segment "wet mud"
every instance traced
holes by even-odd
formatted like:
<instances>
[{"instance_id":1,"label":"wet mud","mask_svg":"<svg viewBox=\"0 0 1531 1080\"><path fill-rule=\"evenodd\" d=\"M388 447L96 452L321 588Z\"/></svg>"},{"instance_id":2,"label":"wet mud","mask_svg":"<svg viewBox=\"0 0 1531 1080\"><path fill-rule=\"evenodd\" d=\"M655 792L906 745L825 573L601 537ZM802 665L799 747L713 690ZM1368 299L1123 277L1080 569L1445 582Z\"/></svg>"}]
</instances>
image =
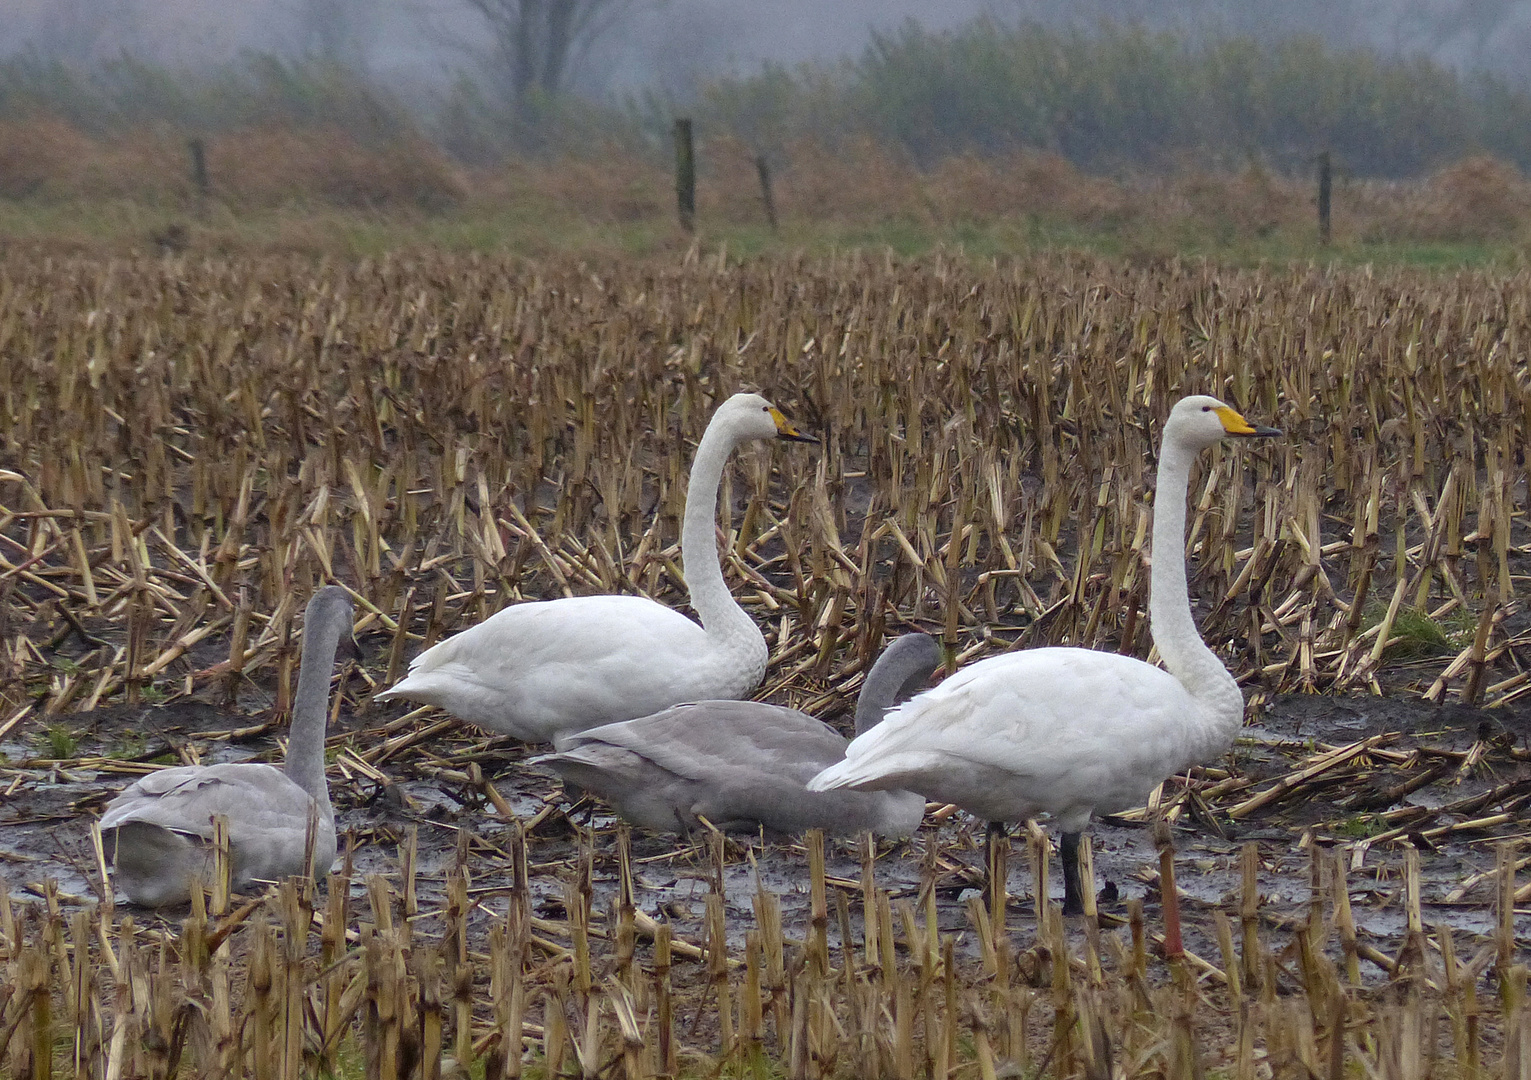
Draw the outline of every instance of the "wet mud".
<instances>
[{"instance_id":1,"label":"wet mud","mask_svg":"<svg viewBox=\"0 0 1531 1080\"><path fill-rule=\"evenodd\" d=\"M1236 917L1242 889L1241 849L1257 845L1260 920L1275 929L1300 924L1309 910L1316 854L1324 862L1321 885L1333 899L1333 850L1346 850L1348 891L1359 940L1384 955L1397 955L1407 925L1405 867L1410 847L1419 853L1421 911L1427 927L1444 922L1467 939L1487 939L1496 925L1494 866L1500 843L1521 837L1524 806L1531 801L1531 720L1524 712L1434 705L1414 698L1283 696L1259 708L1231 752L1213 766L1165 784L1158 808L1171 818L1186 946L1216 963L1215 909ZM421 910L440 906L446 875L464 845L475 907L469 925L481 934L505 909L511 882L510 825L487 796L486 780L525 827L534 911L552 920L562 917L567 884L587 857L597 912L613 904L617 889L616 820L588 798L571 803L555 781L523 766L528 748L451 724L371 766L357 762L402 730L365 708L360 716L344 709L331 734L331 792L358 896L371 873L397 880L412 830ZM15 734L0 749L0 878L16 903L39 896L44 879L53 878L65 903L97 903L101 886L89 825L108 799L152 763L280 760L280 733L263 713L234 713L183 700L170 706L122 706L54 718L50 732ZM959 936L958 949L975 949L967 900L985 885L985 827L960 812L930 816L913 841L876 845L875 883L912 903L933 888L941 928ZM632 851L637 907L657 920L669 919L679 939L701 941L706 897L720 871L715 841L707 835L682 838L634 833ZM730 933L743 937L760 886L779 895L788 936L802 935L809 915L807 858L800 838L731 835L722 846L721 873ZM1150 930L1161 928L1159 857L1148 821L1128 815L1095 823L1092 832L1101 915L1108 924L1124 918L1130 899L1142 899ZM1035 933L1035 867L1023 828L1011 831L1008 926L1023 948ZM830 889L846 892L853 933L859 933L864 851L861 841L830 839L825 848ZM1062 870L1055 854L1049 861L1052 899L1061 902ZM839 940L838 898L831 895L829 937ZM1516 912L1517 932L1531 939L1531 912Z\"/></svg>"}]
</instances>

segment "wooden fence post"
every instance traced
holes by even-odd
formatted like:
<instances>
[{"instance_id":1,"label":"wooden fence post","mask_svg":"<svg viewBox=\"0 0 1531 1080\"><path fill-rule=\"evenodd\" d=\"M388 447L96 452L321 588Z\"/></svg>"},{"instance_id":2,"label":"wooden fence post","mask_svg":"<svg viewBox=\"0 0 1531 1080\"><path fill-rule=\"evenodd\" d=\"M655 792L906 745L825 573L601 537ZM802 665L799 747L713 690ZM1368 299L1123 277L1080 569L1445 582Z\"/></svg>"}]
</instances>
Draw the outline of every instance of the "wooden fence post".
<instances>
[{"instance_id":1,"label":"wooden fence post","mask_svg":"<svg viewBox=\"0 0 1531 1080\"><path fill-rule=\"evenodd\" d=\"M755 162L761 190L765 213L769 227L774 233L778 228L778 220L773 196L771 171L766 156L762 154L757 156Z\"/></svg>"},{"instance_id":2,"label":"wooden fence post","mask_svg":"<svg viewBox=\"0 0 1531 1080\"><path fill-rule=\"evenodd\" d=\"M1329 246L1331 239L1331 202L1332 186L1331 157L1329 151L1323 151L1318 156L1318 215L1319 239L1321 246Z\"/></svg>"},{"instance_id":3,"label":"wooden fence post","mask_svg":"<svg viewBox=\"0 0 1531 1080\"><path fill-rule=\"evenodd\" d=\"M688 119L676 119L674 129L676 164L676 186L678 215L682 228L689 232L694 231L695 207L695 166L692 121Z\"/></svg>"},{"instance_id":4,"label":"wooden fence post","mask_svg":"<svg viewBox=\"0 0 1531 1080\"><path fill-rule=\"evenodd\" d=\"M200 138L191 138L188 143L191 160L191 170L193 183L199 198L205 199L208 195L210 190L210 184L206 161L204 141Z\"/></svg>"}]
</instances>

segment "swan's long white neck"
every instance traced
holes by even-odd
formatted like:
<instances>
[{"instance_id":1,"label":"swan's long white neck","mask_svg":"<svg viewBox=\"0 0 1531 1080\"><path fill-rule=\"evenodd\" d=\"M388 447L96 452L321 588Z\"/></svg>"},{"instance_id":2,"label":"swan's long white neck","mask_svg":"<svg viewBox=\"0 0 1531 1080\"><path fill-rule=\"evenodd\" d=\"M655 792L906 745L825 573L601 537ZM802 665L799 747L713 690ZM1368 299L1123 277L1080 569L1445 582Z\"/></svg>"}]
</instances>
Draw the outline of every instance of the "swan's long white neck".
<instances>
[{"instance_id":1,"label":"swan's long white neck","mask_svg":"<svg viewBox=\"0 0 1531 1080\"><path fill-rule=\"evenodd\" d=\"M1243 699L1236 682L1216 655L1204 642L1191 614L1184 552L1188 483L1195 452L1173 442L1166 436L1161 451L1154 502L1149 610L1151 635L1167 669L1206 710L1216 729L1213 740L1222 747L1242 723Z\"/></svg>"},{"instance_id":2,"label":"swan's long white neck","mask_svg":"<svg viewBox=\"0 0 1531 1080\"><path fill-rule=\"evenodd\" d=\"M732 647L759 659L763 669L767 648L759 628L732 596L721 571L716 535L717 503L723 468L739 441L728 422L716 418L709 425L697 449L690 475L681 534L682 565L692 604L707 634L721 646Z\"/></svg>"},{"instance_id":3,"label":"swan's long white neck","mask_svg":"<svg viewBox=\"0 0 1531 1080\"><path fill-rule=\"evenodd\" d=\"M298 684L294 702L285 767L286 775L315 800L326 815L331 811L325 772L324 751L330 682L334 667L334 658L343 630L341 615L349 609L328 605L321 610L322 616L305 626Z\"/></svg>"}]
</instances>

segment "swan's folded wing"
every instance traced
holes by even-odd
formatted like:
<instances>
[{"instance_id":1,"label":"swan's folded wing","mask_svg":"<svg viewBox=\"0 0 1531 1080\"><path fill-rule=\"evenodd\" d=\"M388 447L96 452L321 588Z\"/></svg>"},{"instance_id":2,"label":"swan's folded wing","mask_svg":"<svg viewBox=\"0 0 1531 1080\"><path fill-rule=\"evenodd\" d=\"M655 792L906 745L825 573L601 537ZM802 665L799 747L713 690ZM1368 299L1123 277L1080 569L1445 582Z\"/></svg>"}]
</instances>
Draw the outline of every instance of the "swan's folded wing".
<instances>
[{"instance_id":1,"label":"swan's folded wing","mask_svg":"<svg viewBox=\"0 0 1531 1080\"><path fill-rule=\"evenodd\" d=\"M441 642L413 658L407 679L384 693L395 694L412 679L446 668L465 667L487 681L505 674L519 675L540 665L577 665L606 662L614 650L640 663L657 649L705 646L705 631L696 623L672 609L642 596L604 595L525 603L509 606L488 619Z\"/></svg>"},{"instance_id":2,"label":"swan's folded wing","mask_svg":"<svg viewBox=\"0 0 1531 1080\"><path fill-rule=\"evenodd\" d=\"M1053 648L1008 654L975 664L889 713L880 725L852 741L843 764L826 769L810 786L814 789L901 782L923 771L960 767L963 763L1006 772L1018 782L1046 785L1099 770L1112 771L1145 757L1173 761L1181 751L1165 735L1164 717L1181 713L1188 728L1194 724L1198 708L1180 684L1166 672L1129 657L1081 649ZM1155 739L1134 739L1135 730L1153 728ZM1176 767L1167 763L1165 775Z\"/></svg>"},{"instance_id":3,"label":"swan's folded wing","mask_svg":"<svg viewBox=\"0 0 1531 1080\"><path fill-rule=\"evenodd\" d=\"M559 748L565 750L600 742L637 754L670 773L689 780L716 782L764 776L778 776L801 784L826 765L841 758L847 741L826 725L796 710L754 702L719 700L679 705L649 716L592 729L561 738Z\"/></svg>"},{"instance_id":4,"label":"swan's folded wing","mask_svg":"<svg viewBox=\"0 0 1531 1080\"><path fill-rule=\"evenodd\" d=\"M810 793L804 786L821 768L841 758L846 741L825 724L795 710L749 702L711 701L678 706L641 719L606 725L559 739L559 752L532 761L607 799L629 820L663 831L694 826L700 816L722 828L766 828L790 834L817 827L836 835L849 835L864 828L897 836L907 835L919 825L924 803L918 795L858 792Z\"/></svg>"},{"instance_id":5,"label":"swan's folded wing","mask_svg":"<svg viewBox=\"0 0 1531 1080\"><path fill-rule=\"evenodd\" d=\"M561 733L618 718L654 713L679 701L748 690L748 678L718 668L717 652L701 627L679 613L644 597L596 596L516 605L424 652L414 660L407 677L380 697L400 697L445 708L461 719L532 741L545 741Z\"/></svg>"},{"instance_id":6,"label":"swan's folded wing","mask_svg":"<svg viewBox=\"0 0 1531 1080\"><path fill-rule=\"evenodd\" d=\"M109 804L100 822L104 831L133 820L205 838L212 836L212 819L220 814L229 820L231 836L237 843L241 835L279 828L291 828L305 822L314 802L279 769L263 764L242 763L167 769L147 775L123 791Z\"/></svg>"}]
</instances>

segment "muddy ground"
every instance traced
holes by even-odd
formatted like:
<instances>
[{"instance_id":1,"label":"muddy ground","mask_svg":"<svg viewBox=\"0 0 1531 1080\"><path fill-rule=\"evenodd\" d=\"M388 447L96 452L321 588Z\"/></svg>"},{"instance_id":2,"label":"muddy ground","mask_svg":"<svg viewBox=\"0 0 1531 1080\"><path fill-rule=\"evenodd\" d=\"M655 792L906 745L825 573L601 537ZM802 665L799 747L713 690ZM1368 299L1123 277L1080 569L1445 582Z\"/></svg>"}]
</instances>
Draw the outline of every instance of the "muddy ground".
<instances>
[{"instance_id":1,"label":"muddy ground","mask_svg":"<svg viewBox=\"0 0 1531 1080\"><path fill-rule=\"evenodd\" d=\"M1174 831L1187 947L1217 962L1211 911L1237 912L1240 847L1251 840L1259 846L1262 914L1274 928L1305 918L1310 894L1311 850L1340 844L1366 847L1352 859L1348 885L1360 940L1396 956L1405 926L1403 867L1408 843L1421 851L1423 915L1427 925L1445 922L1470 939L1486 938L1496 923L1492 879L1453 896L1465 881L1494 867L1498 842L1522 836L1521 809L1531 798L1531 719L1522 711L1436 706L1411 698L1284 696L1259 709L1230 755L1188 783L1206 798L1186 800L1184 780L1165 786L1165 805L1180 805ZM392 754L367 775L353 760L398 734L398 710L350 712L350 698L331 739L337 759L330 772L340 829L349 837L359 896L365 874L399 872L399 841L417 826L421 906L434 904L464 828L471 831L469 863L479 931L505 909L509 878L506 822L465 776L474 763L530 828L528 851L536 903L543 913L557 918L584 825L593 826L596 908L604 912L616 887L614 819L589 802L570 805L555 782L522 766L527 748L451 725ZM45 877L56 879L66 902L95 903L99 888L88 823L144 762L275 760L281 749L262 712L232 712L185 700L166 706L121 706L55 718L48 731L14 731L0 749L0 875L15 902L35 898ZM898 896L918 893L930 843L938 845L937 900L942 929L961 934L970 927L964 899L982 881L984 827L958 812L939 825L930 817L914 841L879 846L877 882ZM656 918L669 917L680 937L699 941L712 868L706 844L640 834L634 837L637 904ZM807 917L807 873L804 849L787 838L736 837L728 848L725 881L730 931L744 935L757 879L781 896L789 936L801 931ZM1150 828L1140 821L1106 820L1094 826L1097 886L1105 889L1104 915L1124 915L1128 898L1143 898L1151 929L1160 927L1158 860ZM1009 860L1010 928L1023 948L1033 935L1032 873L1023 837L1016 837ZM1375 744L1235 821L1229 814L1241 803L1313 764L1327 750L1371 739ZM829 843L828 877L858 882L862 858L855 842ZM1520 934L1531 931L1530 911L1516 915ZM1052 892L1061 897L1061 877L1053 860Z\"/></svg>"}]
</instances>

